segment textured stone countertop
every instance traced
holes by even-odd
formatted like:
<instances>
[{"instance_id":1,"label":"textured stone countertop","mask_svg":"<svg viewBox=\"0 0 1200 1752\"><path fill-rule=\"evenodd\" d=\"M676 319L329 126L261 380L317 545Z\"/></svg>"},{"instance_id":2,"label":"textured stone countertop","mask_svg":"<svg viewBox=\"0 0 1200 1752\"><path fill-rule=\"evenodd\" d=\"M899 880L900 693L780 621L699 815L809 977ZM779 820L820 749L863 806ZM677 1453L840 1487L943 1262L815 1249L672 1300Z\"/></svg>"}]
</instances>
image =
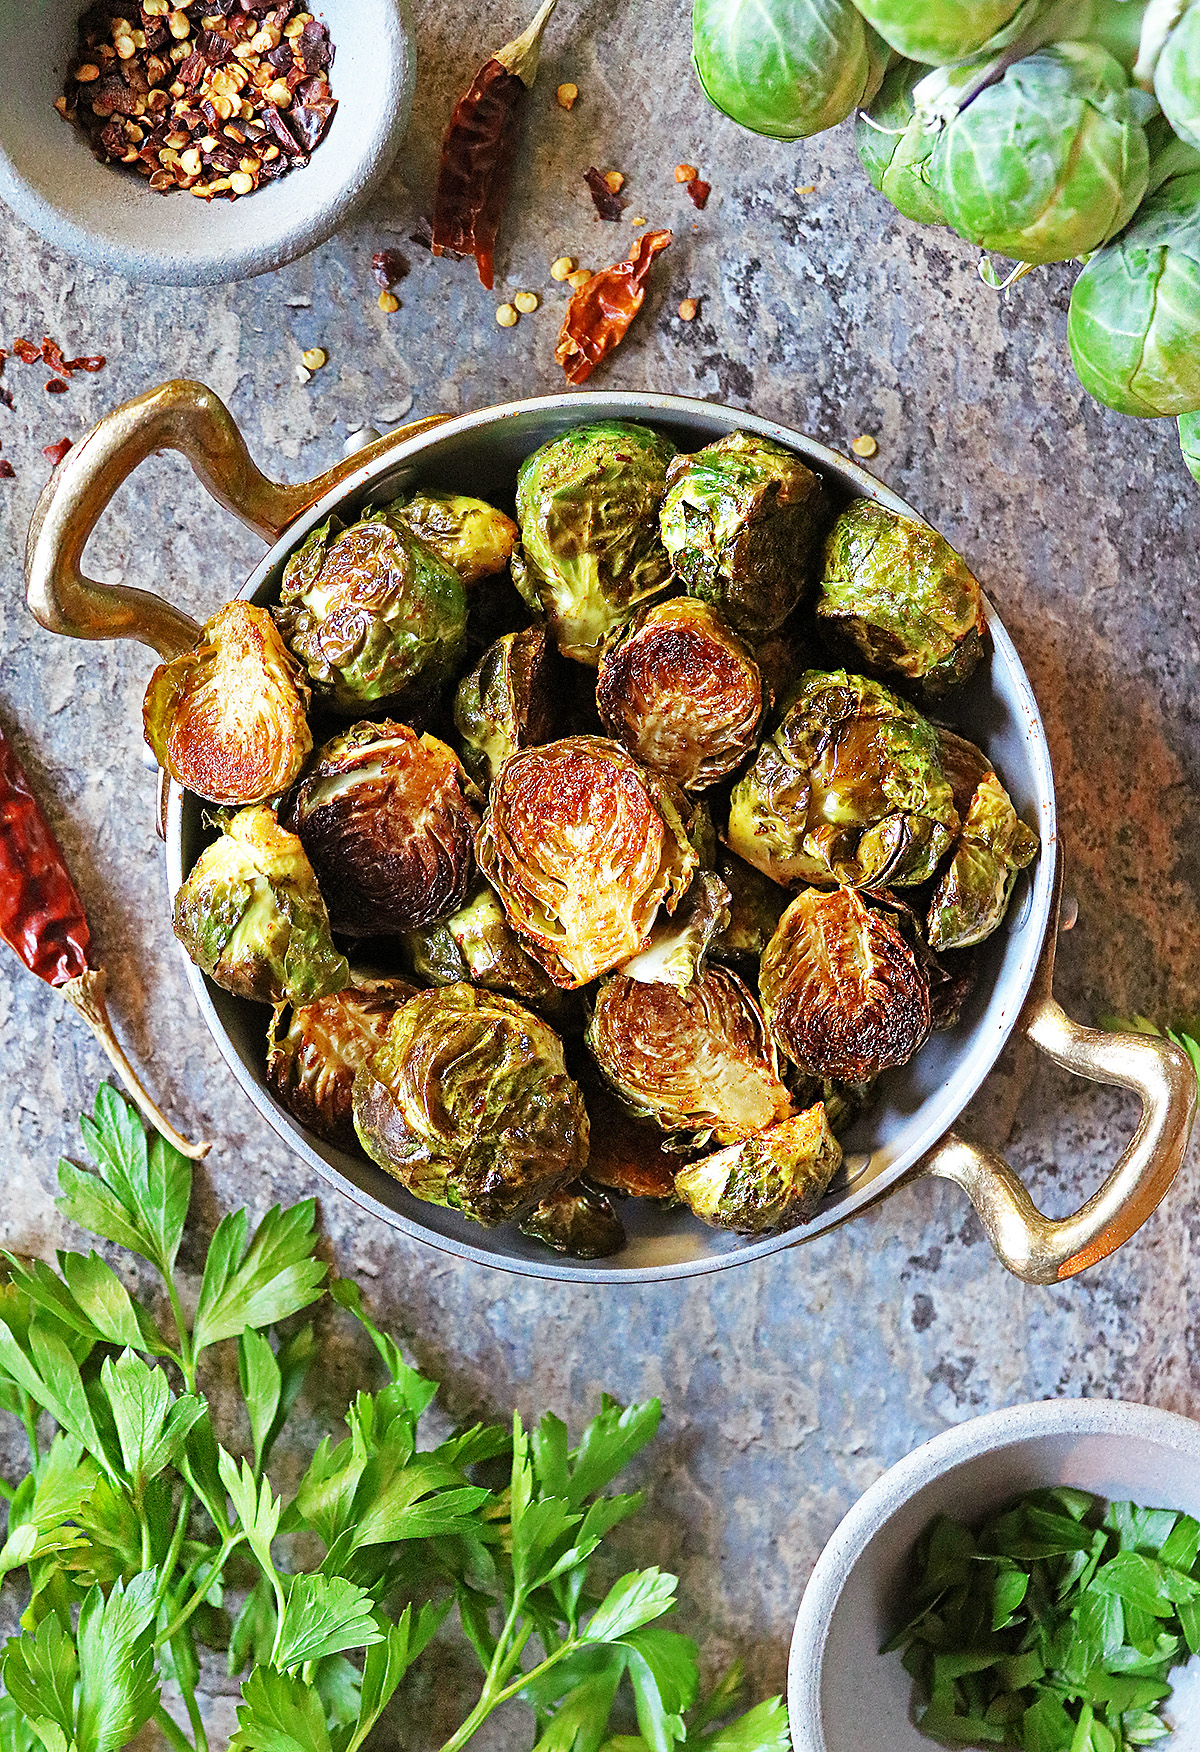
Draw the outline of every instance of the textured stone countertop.
<instances>
[{"instance_id":1,"label":"textured stone countertop","mask_svg":"<svg viewBox=\"0 0 1200 1752\"><path fill-rule=\"evenodd\" d=\"M203 379L226 400L265 467L298 481L336 461L350 428L473 408L562 386L553 351L562 294L547 269L564 252L593 267L620 258L633 232L595 220L581 174L590 163L626 173L629 209L677 232L630 339L593 384L696 394L775 417L842 450L863 431L880 442L872 466L962 549L997 605L1034 681L1053 751L1067 866L1080 917L1059 951L1058 996L1082 1022L1115 1010L1168 1018L1200 1003L1200 744L1196 572L1200 493L1184 471L1171 423L1123 419L1087 400L1064 349L1070 269L1043 270L1002 298L980 284L974 248L900 219L865 182L847 128L797 147L749 137L707 107L690 75L683 0L565 0L551 26L489 296L468 264L437 262L407 240L430 198L437 137L482 48L516 33L523 9L497 0L419 0L419 97L408 143L372 206L332 241L283 272L211 292L135 287L75 264L0 212L0 344L50 333L72 352L104 352L108 368L47 397L44 371L8 363L0 442L17 478L0 482L0 715L40 788L85 895L123 1037L183 1125L216 1141L198 1180L185 1264L198 1273L219 1212L320 1193L233 1085L194 1008L174 941L139 710L152 656L140 646L75 644L43 633L23 608L20 564L26 525L47 471L41 449L148 386L175 375ZM719 1276L626 1291L539 1283L462 1264L389 1232L332 1193L321 1196L321 1220L337 1269L363 1277L369 1297L465 1416L551 1409L577 1424L600 1396L662 1395L664 1429L643 1471L650 1503L625 1548L682 1574L685 1618L715 1660L744 1653L755 1689L782 1687L792 1616L814 1560L841 1515L883 1468L949 1423L1034 1396L1117 1395L1200 1413L1191 1253L1200 1235L1195 1154L1163 1208L1117 1256L1062 1289L1029 1289L1002 1271L958 1190L920 1183L830 1237ZM106 1063L65 1004L0 957L0 1245L43 1253L74 1239L53 1205L56 1157L71 1149ZM118 495L89 550L97 575L164 590L201 617L236 590L259 551L258 540L207 501L179 458L152 459ZM1135 1117L1125 1100L1014 1053L992 1078L970 1125L1003 1146L1048 1210L1074 1208L1118 1153ZM369 258L391 244L412 261L395 316L378 310ZM493 322L494 305L524 286L541 292L544 306L508 331ZM678 160L696 163L714 190L699 214L672 178ZM309 385L294 378L301 349L319 343L330 359ZM581 92L569 115L554 104L555 85L569 77ZM337 1369L318 1385L313 1416L337 1393ZM685 294L701 302L691 325L675 315Z\"/></svg>"}]
</instances>

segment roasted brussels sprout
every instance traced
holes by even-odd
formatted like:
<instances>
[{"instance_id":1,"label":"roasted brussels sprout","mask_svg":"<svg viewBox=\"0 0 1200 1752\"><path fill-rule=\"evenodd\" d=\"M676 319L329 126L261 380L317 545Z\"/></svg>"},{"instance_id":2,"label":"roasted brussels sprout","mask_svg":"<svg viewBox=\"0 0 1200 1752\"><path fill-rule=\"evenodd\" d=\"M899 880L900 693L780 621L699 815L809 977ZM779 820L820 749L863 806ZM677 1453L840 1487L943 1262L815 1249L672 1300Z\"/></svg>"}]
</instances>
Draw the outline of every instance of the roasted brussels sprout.
<instances>
[{"instance_id":1,"label":"roasted brussels sprout","mask_svg":"<svg viewBox=\"0 0 1200 1752\"><path fill-rule=\"evenodd\" d=\"M356 724L327 743L300 785L287 798L280 817L299 836L314 867L336 929L358 936L402 934L435 921L463 905L474 869L473 840L480 819L474 805L481 800L450 748L430 735L419 735L403 724L386 720Z\"/></svg>"},{"instance_id":2,"label":"roasted brussels sprout","mask_svg":"<svg viewBox=\"0 0 1200 1752\"><path fill-rule=\"evenodd\" d=\"M941 766L951 787L954 806L961 822L965 817L980 781L993 769L989 759L978 746L942 725L937 725L936 730Z\"/></svg>"},{"instance_id":3,"label":"roasted brussels sprout","mask_svg":"<svg viewBox=\"0 0 1200 1752\"><path fill-rule=\"evenodd\" d=\"M965 815L950 865L938 883L928 915L928 942L935 951L967 948L982 941L1001 923L1008 906L1017 872L1031 864L1039 848L1038 837L1017 815L1008 794L993 771L988 771L979 781Z\"/></svg>"},{"instance_id":4,"label":"roasted brussels sprout","mask_svg":"<svg viewBox=\"0 0 1200 1752\"><path fill-rule=\"evenodd\" d=\"M747 648L709 604L684 597L642 608L602 655L597 681L597 706L604 726L645 765L667 775L688 790L705 789L733 770L757 742L763 709L761 672Z\"/></svg>"},{"instance_id":5,"label":"roasted brussels sprout","mask_svg":"<svg viewBox=\"0 0 1200 1752\"><path fill-rule=\"evenodd\" d=\"M272 1004L303 1004L338 991L348 983L349 965L332 943L328 913L302 842L279 824L272 809L259 806L243 809L224 821L220 837L203 851L175 898L174 931L193 961L220 986L238 996Z\"/></svg>"},{"instance_id":6,"label":"roasted brussels sprout","mask_svg":"<svg viewBox=\"0 0 1200 1752\"><path fill-rule=\"evenodd\" d=\"M929 74L928 66L901 59L888 70L873 105L861 112L855 130L855 146L870 181L903 215L919 223L945 224L941 201L928 180L928 164L937 136L915 112L912 94L914 86Z\"/></svg>"},{"instance_id":7,"label":"roasted brussels sprout","mask_svg":"<svg viewBox=\"0 0 1200 1752\"><path fill-rule=\"evenodd\" d=\"M761 134L784 139L804 138L835 126L875 94L889 51L850 0L693 0L693 55L700 82L712 104L743 126Z\"/></svg>"},{"instance_id":8,"label":"roasted brussels sprout","mask_svg":"<svg viewBox=\"0 0 1200 1752\"><path fill-rule=\"evenodd\" d=\"M276 1008L269 1031L266 1071L268 1085L279 1100L307 1128L328 1142L347 1150L357 1148L352 1098L354 1074L381 1042L397 1007L415 994L416 988L400 978L377 978L352 971L349 984L336 993L306 1004Z\"/></svg>"},{"instance_id":9,"label":"roasted brussels sprout","mask_svg":"<svg viewBox=\"0 0 1200 1752\"><path fill-rule=\"evenodd\" d=\"M628 977L646 983L685 986L695 979L702 967L710 945L729 922L730 893L722 880L710 871L702 869L696 874L684 900L673 917L658 916L646 947L619 967L619 971Z\"/></svg>"},{"instance_id":10,"label":"roasted brussels sprout","mask_svg":"<svg viewBox=\"0 0 1200 1752\"><path fill-rule=\"evenodd\" d=\"M332 518L313 532L286 564L276 618L288 645L304 665L321 699L342 711L357 712L365 705L392 700L417 685L431 689L451 675L462 644L466 621L466 596L459 575L396 516L377 510L337 533Z\"/></svg>"},{"instance_id":11,"label":"roasted brussels sprout","mask_svg":"<svg viewBox=\"0 0 1200 1752\"><path fill-rule=\"evenodd\" d=\"M281 793L295 780L313 746L305 712L310 694L299 666L283 643L268 611L239 600L227 604L205 625L199 646L156 668L147 689L143 708L145 737L161 767L180 784L201 797L219 804L255 804Z\"/></svg>"},{"instance_id":12,"label":"roasted brussels sprout","mask_svg":"<svg viewBox=\"0 0 1200 1752\"><path fill-rule=\"evenodd\" d=\"M591 1123L590 1151L587 1172L587 1181L624 1197L647 1197L666 1204L675 1203L674 1176L680 1161L679 1152L670 1147L672 1142L654 1122L635 1116L618 1097L587 1050L581 1047L569 1065L581 1088Z\"/></svg>"},{"instance_id":13,"label":"roasted brussels sprout","mask_svg":"<svg viewBox=\"0 0 1200 1752\"><path fill-rule=\"evenodd\" d=\"M513 520L483 500L458 494L420 492L389 507L391 516L404 524L458 574L466 587L503 570L510 560L519 530Z\"/></svg>"},{"instance_id":14,"label":"roasted brussels sprout","mask_svg":"<svg viewBox=\"0 0 1200 1752\"><path fill-rule=\"evenodd\" d=\"M962 559L935 530L890 511L871 500L858 498L840 515L826 543L823 574L815 609L822 624L854 648L870 671L918 684L925 697L936 698L969 677L982 655L985 628L980 587Z\"/></svg>"},{"instance_id":15,"label":"roasted brussels sprout","mask_svg":"<svg viewBox=\"0 0 1200 1752\"><path fill-rule=\"evenodd\" d=\"M959 61L976 53L1014 17L1023 0L915 0L856 0L860 11L892 48L907 59L938 65Z\"/></svg>"},{"instance_id":16,"label":"roasted brussels sprout","mask_svg":"<svg viewBox=\"0 0 1200 1752\"><path fill-rule=\"evenodd\" d=\"M584 1181L576 1181L547 1195L520 1224L521 1232L563 1254L585 1260L604 1258L621 1250L626 1240L624 1228L610 1200L603 1192Z\"/></svg>"},{"instance_id":17,"label":"roasted brussels sprout","mask_svg":"<svg viewBox=\"0 0 1200 1752\"><path fill-rule=\"evenodd\" d=\"M792 452L769 439L735 431L693 454L677 456L668 470L660 518L663 542L689 594L716 605L734 630L751 639L761 638L777 629L800 599L810 581L811 564L826 522L826 494L821 480Z\"/></svg>"},{"instance_id":18,"label":"roasted brussels sprout","mask_svg":"<svg viewBox=\"0 0 1200 1752\"><path fill-rule=\"evenodd\" d=\"M513 579L530 606L544 610L561 653L595 667L606 637L628 618L636 604L661 592L669 581L670 565L659 538L658 510L674 448L667 439L648 427L624 421L603 421L572 428L527 457L519 469L516 504L522 544L513 557Z\"/></svg>"},{"instance_id":19,"label":"roasted brussels sprout","mask_svg":"<svg viewBox=\"0 0 1200 1752\"><path fill-rule=\"evenodd\" d=\"M823 1105L819 1104L688 1165L675 1174L675 1190L693 1213L708 1225L758 1237L783 1232L811 1220L842 1161L842 1151L827 1122Z\"/></svg>"},{"instance_id":20,"label":"roasted brussels sprout","mask_svg":"<svg viewBox=\"0 0 1200 1752\"><path fill-rule=\"evenodd\" d=\"M438 986L466 981L536 1005L539 1010L550 1008L552 1021L563 1022L562 1006L573 1001L572 994L562 992L538 963L525 951L509 923L498 896L487 883L478 879L463 906L437 924L407 935L404 942L416 977Z\"/></svg>"},{"instance_id":21,"label":"roasted brussels sprout","mask_svg":"<svg viewBox=\"0 0 1200 1752\"><path fill-rule=\"evenodd\" d=\"M713 938L709 950L715 958L757 970L759 959L788 903L789 896L783 888L722 846L716 858L717 871L729 894L729 921Z\"/></svg>"},{"instance_id":22,"label":"roasted brussels sprout","mask_svg":"<svg viewBox=\"0 0 1200 1752\"><path fill-rule=\"evenodd\" d=\"M640 768L617 742L583 735L520 751L507 762L494 783L476 848L480 868L500 896L511 924L558 986L582 987L645 947L661 903L672 914L691 881L698 858L687 837L679 796L669 782Z\"/></svg>"},{"instance_id":23,"label":"roasted brussels sprout","mask_svg":"<svg viewBox=\"0 0 1200 1752\"><path fill-rule=\"evenodd\" d=\"M1152 99L1131 87L1125 68L1099 44L1069 41L1053 44L1019 60L961 110L938 137L928 170L949 225L970 241L1014 259L1037 264L1065 260L1094 250L1128 224L1147 189L1150 153L1144 126L1153 109Z\"/></svg>"},{"instance_id":24,"label":"roasted brussels sprout","mask_svg":"<svg viewBox=\"0 0 1200 1752\"><path fill-rule=\"evenodd\" d=\"M830 893L807 888L790 904L762 957L759 989L767 1022L779 1047L801 1070L817 1076L859 1083L910 1060L928 1038L931 1027L929 979L891 916L877 905L870 905L857 890L842 887Z\"/></svg>"},{"instance_id":25,"label":"roasted brussels sprout","mask_svg":"<svg viewBox=\"0 0 1200 1752\"><path fill-rule=\"evenodd\" d=\"M921 715L877 681L840 671L805 673L782 720L732 794L727 838L730 849L779 883L795 883L909 886L930 878L960 825L949 782L942 769L936 732Z\"/></svg>"},{"instance_id":26,"label":"roasted brussels sprout","mask_svg":"<svg viewBox=\"0 0 1200 1752\"><path fill-rule=\"evenodd\" d=\"M460 737L463 762L477 783L486 787L495 777L505 760L519 749L549 740L554 724L552 659L544 628L532 627L503 635L486 650L474 670L459 683L453 714Z\"/></svg>"},{"instance_id":27,"label":"roasted brussels sprout","mask_svg":"<svg viewBox=\"0 0 1200 1752\"><path fill-rule=\"evenodd\" d=\"M685 987L637 982L619 973L604 982L597 996L586 1040L602 1072L634 1113L655 1120L667 1133L688 1135L688 1143L729 1142L756 1132L786 1117L793 1110L773 1045L751 992L732 970L714 964Z\"/></svg>"},{"instance_id":28,"label":"roasted brussels sprout","mask_svg":"<svg viewBox=\"0 0 1200 1752\"><path fill-rule=\"evenodd\" d=\"M566 1070L561 1042L548 1025L512 1000L461 983L419 993L396 1012L382 1043L356 1074L353 1095L354 1124L366 1153L420 1200L453 1208L488 1226L520 1218L560 1186L577 1178L587 1165L589 1124L581 1093Z\"/></svg>"}]
</instances>

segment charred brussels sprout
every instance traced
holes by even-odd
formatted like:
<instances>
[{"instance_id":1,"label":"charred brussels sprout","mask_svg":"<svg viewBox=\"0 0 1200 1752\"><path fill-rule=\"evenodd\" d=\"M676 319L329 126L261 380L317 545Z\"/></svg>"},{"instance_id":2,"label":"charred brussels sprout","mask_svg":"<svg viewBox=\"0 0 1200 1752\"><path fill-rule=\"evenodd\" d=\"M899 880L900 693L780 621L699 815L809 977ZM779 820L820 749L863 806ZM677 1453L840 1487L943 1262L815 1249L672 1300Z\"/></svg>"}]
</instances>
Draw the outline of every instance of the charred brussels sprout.
<instances>
[{"instance_id":1,"label":"charred brussels sprout","mask_svg":"<svg viewBox=\"0 0 1200 1752\"><path fill-rule=\"evenodd\" d=\"M617 974L605 982L598 994L586 1039L595 1059L612 1086L635 1114L655 1120L669 1134L694 1134L694 1142L728 1142L758 1132L786 1117L793 1110L773 1046L752 994L734 972L713 965L686 987L642 983Z\"/></svg>"},{"instance_id":2,"label":"charred brussels sprout","mask_svg":"<svg viewBox=\"0 0 1200 1752\"><path fill-rule=\"evenodd\" d=\"M415 988L400 978L374 978L352 972L351 983L338 992L306 1004L276 1009L269 1032L266 1070L268 1085L283 1105L310 1130L328 1142L347 1150L357 1148L352 1099L354 1076L381 1042L397 1007L415 994Z\"/></svg>"},{"instance_id":3,"label":"charred brussels sprout","mask_svg":"<svg viewBox=\"0 0 1200 1752\"><path fill-rule=\"evenodd\" d=\"M220 986L238 996L272 1004L303 1004L340 990L349 980L348 964L332 943L328 914L311 865L298 837L280 826L273 811L261 806L241 810L224 822L221 836L203 851L175 898L174 931L193 961Z\"/></svg>"},{"instance_id":4,"label":"charred brussels sprout","mask_svg":"<svg viewBox=\"0 0 1200 1752\"><path fill-rule=\"evenodd\" d=\"M705 789L733 770L756 743L764 707L760 672L748 649L710 605L684 597L643 608L605 652L599 666L596 703L605 728L647 766L662 772L687 789Z\"/></svg>"},{"instance_id":5,"label":"charred brussels sprout","mask_svg":"<svg viewBox=\"0 0 1200 1752\"><path fill-rule=\"evenodd\" d=\"M390 508L391 517L404 524L457 574L467 587L504 569L510 561L518 532L516 522L483 500L452 493L417 493L408 499L395 502Z\"/></svg>"},{"instance_id":6,"label":"charred brussels sprout","mask_svg":"<svg viewBox=\"0 0 1200 1752\"><path fill-rule=\"evenodd\" d=\"M434 737L417 734L405 725L385 720L358 724L326 743L310 771L286 801L282 819L298 834L314 867L337 929L356 935L400 934L435 921L463 904L474 869L473 842L479 819L473 804L479 798L452 751Z\"/></svg>"},{"instance_id":7,"label":"charred brussels sprout","mask_svg":"<svg viewBox=\"0 0 1200 1752\"><path fill-rule=\"evenodd\" d=\"M321 698L341 711L357 712L365 705L392 699L417 685L432 689L451 673L462 644L466 620L466 597L460 576L396 516L375 511L337 534L332 519L313 532L286 564L276 619L292 652L302 661Z\"/></svg>"},{"instance_id":8,"label":"charred brussels sprout","mask_svg":"<svg viewBox=\"0 0 1200 1752\"><path fill-rule=\"evenodd\" d=\"M519 1218L563 1184L577 1178L587 1165L589 1124L581 1093L566 1069L560 1040L544 1022L511 1000L461 984L419 993L396 1012L382 1043L356 1074L353 1095L354 1123L365 1152L420 1200L453 1208L488 1226Z\"/></svg>"},{"instance_id":9,"label":"charred brussels sprout","mask_svg":"<svg viewBox=\"0 0 1200 1752\"><path fill-rule=\"evenodd\" d=\"M626 1240L624 1228L610 1200L604 1193L581 1180L557 1190L541 1201L520 1224L521 1232L568 1256L587 1260L607 1257L621 1250Z\"/></svg>"},{"instance_id":10,"label":"charred brussels sprout","mask_svg":"<svg viewBox=\"0 0 1200 1752\"><path fill-rule=\"evenodd\" d=\"M516 500L522 545L513 558L513 579L530 606L544 610L561 653L595 667L606 637L625 621L638 603L661 592L669 581L670 565L659 538L658 513L674 448L668 440L648 427L623 421L606 421L575 427L540 448L520 464Z\"/></svg>"},{"instance_id":11,"label":"charred brussels sprout","mask_svg":"<svg viewBox=\"0 0 1200 1752\"><path fill-rule=\"evenodd\" d=\"M718 959L757 969L760 956L773 933L788 902L787 892L751 865L722 847L717 858L717 871L729 894L729 919L712 940L711 953Z\"/></svg>"},{"instance_id":12,"label":"charred brussels sprout","mask_svg":"<svg viewBox=\"0 0 1200 1752\"><path fill-rule=\"evenodd\" d=\"M877 681L839 671L807 671L784 717L732 794L728 831L729 848L781 884L795 883L909 886L929 879L960 825L933 727L917 712Z\"/></svg>"},{"instance_id":13,"label":"charred brussels sprout","mask_svg":"<svg viewBox=\"0 0 1200 1752\"><path fill-rule=\"evenodd\" d=\"M441 986L466 981L556 1011L571 998L557 987L543 968L525 952L509 923L499 898L486 882L479 881L463 906L434 926L406 936L406 946L416 977Z\"/></svg>"},{"instance_id":14,"label":"charred brussels sprout","mask_svg":"<svg viewBox=\"0 0 1200 1752\"><path fill-rule=\"evenodd\" d=\"M842 888L830 893L806 889L790 904L761 960L760 989L765 1015L777 1044L799 1068L815 1076L861 1082L911 1059L927 1039L931 1028L930 981L890 915L869 903L855 890Z\"/></svg>"},{"instance_id":15,"label":"charred brussels sprout","mask_svg":"<svg viewBox=\"0 0 1200 1752\"><path fill-rule=\"evenodd\" d=\"M855 132L855 145L870 182L905 216L919 223L942 224L946 221L941 202L928 179L928 166L937 135L928 129L924 118L916 115L912 95L913 87L930 72L926 65L901 60L888 70L874 104L859 117Z\"/></svg>"},{"instance_id":16,"label":"charred brussels sprout","mask_svg":"<svg viewBox=\"0 0 1200 1752\"><path fill-rule=\"evenodd\" d=\"M815 612L824 625L851 645L871 671L917 684L926 696L934 699L968 678L982 656L985 627L980 587L963 560L938 533L862 497L841 513L827 541L823 576Z\"/></svg>"},{"instance_id":17,"label":"charred brussels sprout","mask_svg":"<svg viewBox=\"0 0 1200 1752\"><path fill-rule=\"evenodd\" d=\"M700 83L712 104L746 128L775 138L798 139L832 128L873 95L887 60L887 49L850 0L693 0L693 54Z\"/></svg>"},{"instance_id":18,"label":"charred brussels sprout","mask_svg":"<svg viewBox=\"0 0 1200 1752\"><path fill-rule=\"evenodd\" d=\"M646 948L620 966L619 972L644 983L685 986L698 976L711 943L728 924L730 896L724 882L710 871L702 870L696 874L684 900L672 918L658 917Z\"/></svg>"},{"instance_id":19,"label":"charred brussels sprout","mask_svg":"<svg viewBox=\"0 0 1200 1752\"><path fill-rule=\"evenodd\" d=\"M842 1151L827 1122L822 1103L684 1167L675 1175L675 1191L695 1215L710 1226L756 1236L782 1232L811 1220L842 1161Z\"/></svg>"},{"instance_id":20,"label":"charred brussels sprout","mask_svg":"<svg viewBox=\"0 0 1200 1752\"><path fill-rule=\"evenodd\" d=\"M906 58L935 65L956 62L976 53L1015 16L1023 0L856 0L860 11L893 49Z\"/></svg>"},{"instance_id":21,"label":"charred brussels sprout","mask_svg":"<svg viewBox=\"0 0 1200 1752\"><path fill-rule=\"evenodd\" d=\"M501 898L512 926L557 985L569 988L585 985L645 947L660 905L673 912L688 887L698 859L687 837L679 796L667 781L642 770L618 743L583 735L520 751L505 764L493 786L477 846L479 865Z\"/></svg>"},{"instance_id":22,"label":"charred brussels sprout","mask_svg":"<svg viewBox=\"0 0 1200 1752\"><path fill-rule=\"evenodd\" d=\"M176 781L199 796L220 804L254 804L279 794L295 780L313 746L305 711L310 694L299 666L285 646L268 611L239 600L228 604L205 625L199 646L156 668L143 701L145 736L161 767Z\"/></svg>"},{"instance_id":23,"label":"charred brussels sprout","mask_svg":"<svg viewBox=\"0 0 1200 1752\"><path fill-rule=\"evenodd\" d=\"M552 657L543 628L533 627L503 635L486 650L475 669L460 682L455 699L454 720L462 741L462 759L476 782L485 787L495 778L505 760L519 749L549 740L553 728Z\"/></svg>"},{"instance_id":24,"label":"charred brussels sprout","mask_svg":"<svg viewBox=\"0 0 1200 1752\"><path fill-rule=\"evenodd\" d=\"M1038 838L1017 815L1008 794L994 772L989 770L979 781L963 819L961 832L949 866L937 885L929 911L928 942L935 951L967 948L983 940L1001 923L1008 905L1017 872L1031 864L1038 851Z\"/></svg>"},{"instance_id":25,"label":"charred brussels sprout","mask_svg":"<svg viewBox=\"0 0 1200 1752\"><path fill-rule=\"evenodd\" d=\"M661 511L662 538L675 570L690 595L714 604L736 631L750 638L761 638L777 629L800 599L810 581L811 563L826 522L826 499L822 482L794 453L769 439L734 431L694 454L677 456L667 472L667 488Z\"/></svg>"}]
</instances>

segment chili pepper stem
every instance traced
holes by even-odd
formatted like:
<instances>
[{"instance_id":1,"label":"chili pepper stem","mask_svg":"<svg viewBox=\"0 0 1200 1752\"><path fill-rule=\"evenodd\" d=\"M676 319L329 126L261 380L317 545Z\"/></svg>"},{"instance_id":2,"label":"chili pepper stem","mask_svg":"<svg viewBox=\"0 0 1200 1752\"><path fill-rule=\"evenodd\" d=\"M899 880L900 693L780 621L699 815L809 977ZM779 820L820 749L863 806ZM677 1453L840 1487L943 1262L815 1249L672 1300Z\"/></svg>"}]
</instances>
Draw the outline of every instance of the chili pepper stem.
<instances>
[{"instance_id":1,"label":"chili pepper stem","mask_svg":"<svg viewBox=\"0 0 1200 1752\"><path fill-rule=\"evenodd\" d=\"M541 37L558 0L544 0L530 26L519 37L497 51L493 58L510 73L520 78L527 87L532 87L536 78L540 55Z\"/></svg>"},{"instance_id":2,"label":"chili pepper stem","mask_svg":"<svg viewBox=\"0 0 1200 1752\"><path fill-rule=\"evenodd\" d=\"M105 998L106 976L104 969L89 969L57 988L89 1025L124 1085L147 1119L176 1150L192 1160L198 1160L207 1155L212 1146L207 1142L190 1143L175 1129L160 1111L141 1083L112 1029Z\"/></svg>"}]
</instances>

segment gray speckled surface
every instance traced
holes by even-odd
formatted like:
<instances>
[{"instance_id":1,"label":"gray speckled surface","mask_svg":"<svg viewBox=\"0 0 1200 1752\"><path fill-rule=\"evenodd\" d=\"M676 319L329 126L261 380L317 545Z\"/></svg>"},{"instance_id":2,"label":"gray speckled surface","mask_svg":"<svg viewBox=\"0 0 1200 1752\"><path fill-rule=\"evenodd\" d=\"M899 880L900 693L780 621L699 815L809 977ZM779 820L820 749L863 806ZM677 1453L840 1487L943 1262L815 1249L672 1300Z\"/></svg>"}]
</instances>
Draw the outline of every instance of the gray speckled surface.
<instances>
[{"instance_id":1,"label":"gray speckled surface","mask_svg":"<svg viewBox=\"0 0 1200 1752\"><path fill-rule=\"evenodd\" d=\"M201 1174L186 1263L198 1270L216 1214L233 1200L261 1209L313 1190L233 1086L191 1007L173 938L138 717L150 653L55 641L22 608L19 552L45 469L40 446L79 433L106 408L169 375L199 376L230 402L258 459L292 480L320 471L359 422L469 408L558 387L553 256L617 260L631 230L594 221L580 174L589 163L625 171L630 213L677 228L638 326L597 384L690 392L756 408L844 449L860 430L880 439L874 467L965 551L1016 638L1047 719L1078 925L1059 951L1059 997L1082 1021L1131 1008L1162 1016L1195 1007L1200 986L1198 647L1194 580L1200 497L1179 460L1172 425L1120 419L1086 400L1065 359L1066 269L1038 273L1003 302L979 283L972 248L899 219L865 184L846 129L798 148L750 138L707 109L688 75L686 7L677 0L567 0L552 25L489 298L467 265L435 262L406 240L429 195L440 127L483 46L513 34L522 20L508 3L418 5L421 71L410 141L366 215L317 252L278 275L219 291L143 290L77 266L1 215L0 335L53 333L71 351L104 351L108 369L48 398L42 371L8 364L15 411L0 410L0 441L19 478L0 483L0 710L46 799L88 902L125 1039L183 1123L217 1143ZM461 1266L372 1225L349 1204L323 1199L322 1218L338 1268L367 1276L371 1298L445 1384L454 1410L503 1414L511 1402L580 1419L601 1392L663 1395L666 1423L647 1477L651 1506L627 1546L682 1573L686 1616L713 1654L744 1652L755 1687L781 1688L792 1615L817 1551L846 1507L882 1468L950 1421L1031 1396L1110 1393L1200 1412L1191 1252L1200 1228L1194 1156L1166 1206L1118 1256L1062 1290L1028 1290L1001 1270L955 1188L917 1185L837 1234L750 1269L634 1292L545 1285ZM5 1174L0 1243L43 1252L68 1238L52 1202L55 1166L104 1064L72 1014L6 957L0 963L0 1158ZM169 590L200 615L234 589L258 551L256 539L205 501L180 460L153 460L120 493L89 554L96 571ZM1076 1204L1118 1150L1133 1118L1124 1101L1016 1055L992 1078L973 1122L977 1134L1002 1142L1051 1210ZM377 310L369 256L391 243L413 262L391 319ZM492 321L493 304L525 285L544 292L545 308L506 333ZM672 178L677 160L695 162L714 187L707 211L696 214ZM324 345L330 362L307 387L293 380L300 348ZM554 85L569 76L582 94L569 115L554 105ZM702 301L691 326L673 314L685 293Z\"/></svg>"}]
</instances>

